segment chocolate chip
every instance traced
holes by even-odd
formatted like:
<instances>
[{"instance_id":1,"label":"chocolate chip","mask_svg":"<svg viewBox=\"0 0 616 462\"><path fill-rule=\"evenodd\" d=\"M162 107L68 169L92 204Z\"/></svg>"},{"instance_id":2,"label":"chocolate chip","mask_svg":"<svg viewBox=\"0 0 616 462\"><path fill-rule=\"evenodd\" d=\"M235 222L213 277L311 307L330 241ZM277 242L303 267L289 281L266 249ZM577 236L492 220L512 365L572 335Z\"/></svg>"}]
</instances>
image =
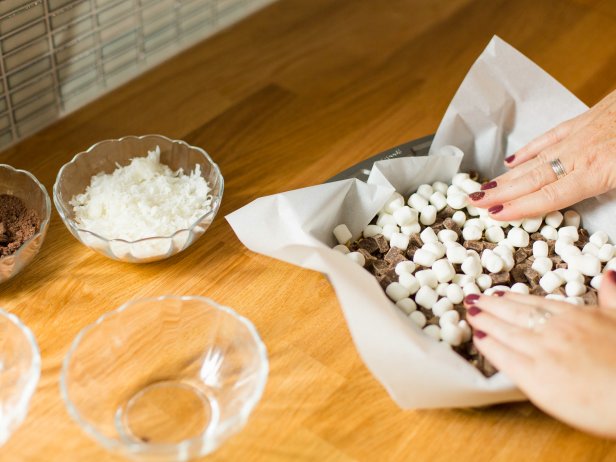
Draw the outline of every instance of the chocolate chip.
<instances>
[{"instance_id":1,"label":"chocolate chip","mask_svg":"<svg viewBox=\"0 0 616 462\"><path fill-rule=\"evenodd\" d=\"M437 214L437 218L443 219L454 216L452 215L458 210L456 210L449 206L447 206Z\"/></svg>"},{"instance_id":2,"label":"chocolate chip","mask_svg":"<svg viewBox=\"0 0 616 462\"><path fill-rule=\"evenodd\" d=\"M443 222L443 226L447 229L454 231L459 236L461 236L461 230L459 226L456 222L454 222L452 218L445 218Z\"/></svg>"},{"instance_id":3,"label":"chocolate chip","mask_svg":"<svg viewBox=\"0 0 616 462\"><path fill-rule=\"evenodd\" d=\"M547 294L543 288L541 286L537 285L530 289L530 294L532 295L543 296L547 295Z\"/></svg>"},{"instance_id":4,"label":"chocolate chip","mask_svg":"<svg viewBox=\"0 0 616 462\"><path fill-rule=\"evenodd\" d=\"M357 244L359 249L362 249L368 252L369 254L373 254L379 251L379 246L376 241L373 237L368 237L370 238L364 238L359 240Z\"/></svg>"},{"instance_id":5,"label":"chocolate chip","mask_svg":"<svg viewBox=\"0 0 616 462\"><path fill-rule=\"evenodd\" d=\"M515 251L514 256L514 260L516 264L519 264L523 262L531 255L532 255L532 250L528 247L524 247L526 248L520 248Z\"/></svg>"},{"instance_id":6,"label":"chocolate chip","mask_svg":"<svg viewBox=\"0 0 616 462\"><path fill-rule=\"evenodd\" d=\"M525 275L528 281L531 285L537 285L539 280L541 276L537 271L530 267L528 267L524 272Z\"/></svg>"},{"instance_id":7,"label":"chocolate chip","mask_svg":"<svg viewBox=\"0 0 616 462\"><path fill-rule=\"evenodd\" d=\"M598 297L597 292L594 288L590 288L586 293L581 296L584 301L585 305L597 305L598 303Z\"/></svg>"},{"instance_id":8,"label":"chocolate chip","mask_svg":"<svg viewBox=\"0 0 616 462\"><path fill-rule=\"evenodd\" d=\"M366 250L360 247L357 251L364 256L365 262L365 263L364 267L369 269L377 260L377 258L372 255Z\"/></svg>"},{"instance_id":9,"label":"chocolate chip","mask_svg":"<svg viewBox=\"0 0 616 462\"><path fill-rule=\"evenodd\" d=\"M503 272L494 273L490 273L490 276L492 280L493 285L505 285L510 283L511 279L510 273L506 271L501 271Z\"/></svg>"},{"instance_id":10,"label":"chocolate chip","mask_svg":"<svg viewBox=\"0 0 616 462\"><path fill-rule=\"evenodd\" d=\"M530 239L533 241L547 241L547 240L541 233L537 232L530 234Z\"/></svg>"},{"instance_id":11,"label":"chocolate chip","mask_svg":"<svg viewBox=\"0 0 616 462\"><path fill-rule=\"evenodd\" d=\"M383 235L379 234L374 236L374 239L378 247L379 252L383 254L387 253L389 249L389 244L387 240Z\"/></svg>"},{"instance_id":12,"label":"chocolate chip","mask_svg":"<svg viewBox=\"0 0 616 462\"><path fill-rule=\"evenodd\" d=\"M413 246L417 248L422 247L424 243L423 242L419 234L415 233L410 235L409 244L409 246Z\"/></svg>"},{"instance_id":13,"label":"chocolate chip","mask_svg":"<svg viewBox=\"0 0 616 462\"><path fill-rule=\"evenodd\" d=\"M387 253L384 257L384 260L390 264L390 265L394 266L403 261L407 260L405 251L396 247L392 247Z\"/></svg>"}]
</instances>

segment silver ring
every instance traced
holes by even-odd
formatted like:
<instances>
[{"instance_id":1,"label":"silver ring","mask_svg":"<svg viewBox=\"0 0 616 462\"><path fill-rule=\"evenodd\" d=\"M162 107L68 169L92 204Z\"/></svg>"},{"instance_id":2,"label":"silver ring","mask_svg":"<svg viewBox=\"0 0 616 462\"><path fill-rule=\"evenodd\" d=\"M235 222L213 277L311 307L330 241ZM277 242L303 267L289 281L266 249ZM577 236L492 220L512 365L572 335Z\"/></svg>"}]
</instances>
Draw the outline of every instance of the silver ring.
<instances>
[{"instance_id":1,"label":"silver ring","mask_svg":"<svg viewBox=\"0 0 616 462\"><path fill-rule=\"evenodd\" d=\"M536 332L540 331L554 314L546 309L539 307L535 307L529 312L528 324L528 328Z\"/></svg>"},{"instance_id":2,"label":"silver ring","mask_svg":"<svg viewBox=\"0 0 616 462\"><path fill-rule=\"evenodd\" d=\"M556 158L550 162L550 165L552 169L556 175L557 179L559 179L563 177L567 174L563 165L560 159Z\"/></svg>"}]
</instances>

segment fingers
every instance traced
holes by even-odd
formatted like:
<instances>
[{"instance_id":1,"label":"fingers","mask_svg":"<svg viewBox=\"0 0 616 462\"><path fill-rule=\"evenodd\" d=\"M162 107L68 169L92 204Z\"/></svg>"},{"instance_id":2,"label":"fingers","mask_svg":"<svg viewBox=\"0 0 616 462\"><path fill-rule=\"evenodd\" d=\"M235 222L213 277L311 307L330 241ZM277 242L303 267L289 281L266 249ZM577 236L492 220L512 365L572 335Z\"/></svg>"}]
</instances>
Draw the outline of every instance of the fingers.
<instances>
[{"instance_id":1,"label":"fingers","mask_svg":"<svg viewBox=\"0 0 616 462\"><path fill-rule=\"evenodd\" d=\"M542 151L559 142L567 136L571 131L573 119L562 123L553 128L542 135L536 138L519 150L513 155L504 160L507 167L515 167L535 157Z\"/></svg>"},{"instance_id":2,"label":"fingers","mask_svg":"<svg viewBox=\"0 0 616 462\"><path fill-rule=\"evenodd\" d=\"M616 309L616 271L612 270L607 270L604 274L602 278L601 283L599 290L599 305L603 308L607 308Z\"/></svg>"},{"instance_id":3,"label":"fingers","mask_svg":"<svg viewBox=\"0 0 616 462\"><path fill-rule=\"evenodd\" d=\"M511 378L515 383L526 383L529 375L533 373L533 366L534 362L530 357L511 349L493 337L488 334L480 339L476 336L474 342L478 350L499 370L503 372Z\"/></svg>"},{"instance_id":4,"label":"fingers","mask_svg":"<svg viewBox=\"0 0 616 462\"><path fill-rule=\"evenodd\" d=\"M483 332L488 336L497 339L501 344L526 356L531 357L536 348L537 341L537 334L527 328L514 325L507 322L485 311L482 311L471 316L467 316L467 320L472 327Z\"/></svg>"}]
</instances>

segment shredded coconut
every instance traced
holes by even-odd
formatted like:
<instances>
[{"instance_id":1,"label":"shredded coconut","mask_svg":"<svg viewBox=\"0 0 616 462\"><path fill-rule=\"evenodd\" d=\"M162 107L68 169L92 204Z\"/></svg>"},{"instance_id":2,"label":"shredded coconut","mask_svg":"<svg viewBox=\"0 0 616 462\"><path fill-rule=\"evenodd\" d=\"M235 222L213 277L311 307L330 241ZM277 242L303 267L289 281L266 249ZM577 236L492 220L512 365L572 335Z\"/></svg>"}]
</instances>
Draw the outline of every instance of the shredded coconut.
<instances>
[{"instance_id":1,"label":"shredded coconut","mask_svg":"<svg viewBox=\"0 0 616 462\"><path fill-rule=\"evenodd\" d=\"M180 169L174 172L166 165L160 163L160 150L158 145L154 151L149 151L147 156L133 158L128 166L122 167L118 164L115 171L110 174L99 173L93 176L89 185L84 193L74 196L70 202L75 213L75 220L82 228L109 239L121 239L132 241L148 237L161 236L169 236L179 230L189 228L198 218L211 210L211 189L201 174L201 168L199 164L187 175Z\"/></svg>"}]
</instances>

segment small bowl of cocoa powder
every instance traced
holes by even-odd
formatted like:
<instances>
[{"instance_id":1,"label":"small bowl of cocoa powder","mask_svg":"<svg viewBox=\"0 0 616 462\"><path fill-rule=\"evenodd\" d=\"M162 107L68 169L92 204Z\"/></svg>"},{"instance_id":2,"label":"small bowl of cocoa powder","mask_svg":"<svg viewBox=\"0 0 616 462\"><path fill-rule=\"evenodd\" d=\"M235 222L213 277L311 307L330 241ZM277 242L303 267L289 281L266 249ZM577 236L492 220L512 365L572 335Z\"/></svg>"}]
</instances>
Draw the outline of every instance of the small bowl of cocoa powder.
<instances>
[{"instance_id":1,"label":"small bowl of cocoa powder","mask_svg":"<svg viewBox=\"0 0 616 462\"><path fill-rule=\"evenodd\" d=\"M47 232L51 211L51 204L49 196L44 186L29 172L17 169L5 164L0 164L0 284L19 273L34 257L38 253Z\"/></svg>"}]
</instances>

